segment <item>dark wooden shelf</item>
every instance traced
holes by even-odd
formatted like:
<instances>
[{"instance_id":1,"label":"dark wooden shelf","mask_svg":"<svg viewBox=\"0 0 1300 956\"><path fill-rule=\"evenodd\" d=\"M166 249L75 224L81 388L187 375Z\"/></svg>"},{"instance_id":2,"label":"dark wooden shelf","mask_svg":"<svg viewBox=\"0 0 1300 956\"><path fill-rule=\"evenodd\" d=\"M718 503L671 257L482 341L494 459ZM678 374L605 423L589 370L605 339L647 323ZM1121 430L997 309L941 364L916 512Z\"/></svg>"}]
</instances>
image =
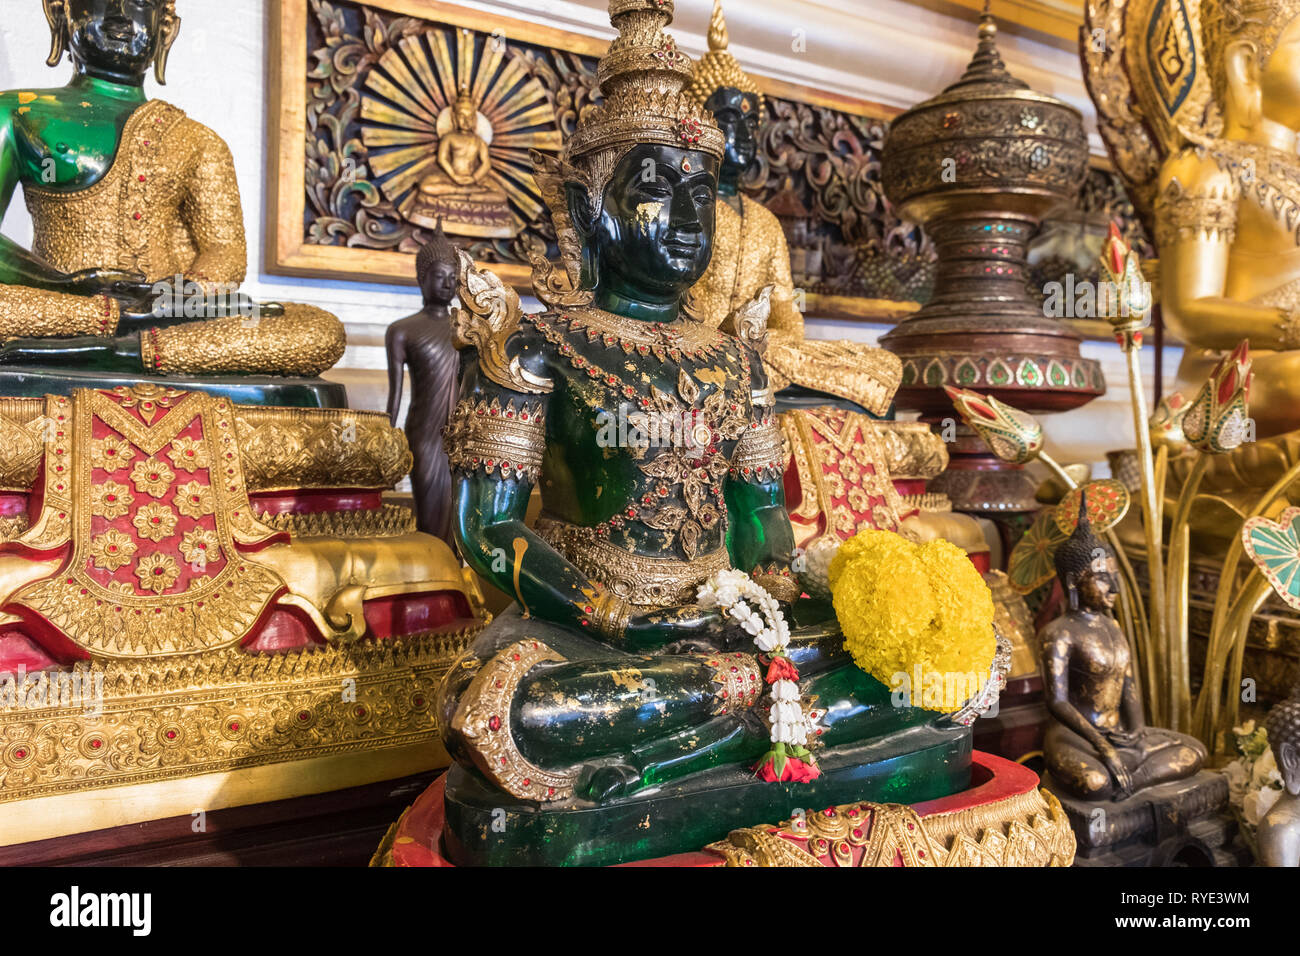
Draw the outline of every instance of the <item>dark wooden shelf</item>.
<instances>
[{"instance_id":1,"label":"dark wooden shelf","mask_svg":"<svg viewBox=\"0 0 1300 956\"><path fill-rule=\"evenodd\" d=\"M189 815L0 848L0 867L21 866L366 866L388 829L442 771L436 771L394 781L341 790L330 793L208 812L203 833L193 832L194 818Z\"/></svg>"}]
</instances>

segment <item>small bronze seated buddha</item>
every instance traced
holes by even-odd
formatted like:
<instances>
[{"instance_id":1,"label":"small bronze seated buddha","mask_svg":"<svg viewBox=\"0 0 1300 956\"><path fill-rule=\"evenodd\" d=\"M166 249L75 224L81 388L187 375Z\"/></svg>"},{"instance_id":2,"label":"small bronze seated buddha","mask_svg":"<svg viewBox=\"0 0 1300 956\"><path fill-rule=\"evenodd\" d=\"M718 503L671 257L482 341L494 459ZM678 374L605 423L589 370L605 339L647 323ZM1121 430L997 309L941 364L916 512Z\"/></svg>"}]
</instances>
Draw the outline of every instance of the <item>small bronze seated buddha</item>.
<instances>
[{"instance_id":1,"label":"small bronze seated buddha","mask_svg":"<svg viewBox=\"0 0 1300 956\"><path fill-rule=\"evenodd\" d=\"M1055 554L1057 574L1069 602L1064 614L1041 631L1042 663L1047 705L1051 719L1044 742L1045 760L1056 789L1085 801L1119 801L1158 784L1185 779L1199 772L1207 752L1198 740L1173 731L1146 726L1132 665L1129 643L1111 613L1118 593L1111 569L1114 557L1092 530L1086 511L1086 494L1081 497L1079 522L1073 534Z\"/></svg>"},{"instance_id":2,"label":"small bronze seated buddha","mask_svg":"<svg viewBox=\"0 0 1300 956\"><path fill-rule=\"evenodd\" d=\"M1281 867L1300 867L1300 685L1293 694L1285 701L1274 706L1268 716L1266 724L1269 742L1283 783L1283 792L1261 822L1257 834L1261 862L1268 866Z\"/></svg>"}]
</instances>

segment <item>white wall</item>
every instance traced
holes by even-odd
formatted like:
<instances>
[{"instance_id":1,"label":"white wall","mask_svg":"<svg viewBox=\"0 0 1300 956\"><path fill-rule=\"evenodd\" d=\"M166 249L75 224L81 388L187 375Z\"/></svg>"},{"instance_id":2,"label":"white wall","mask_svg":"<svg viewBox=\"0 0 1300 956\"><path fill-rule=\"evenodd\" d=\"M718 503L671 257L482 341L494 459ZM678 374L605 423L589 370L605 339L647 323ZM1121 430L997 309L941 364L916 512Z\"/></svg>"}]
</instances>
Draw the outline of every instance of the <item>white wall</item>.
<instances>
[{"instance_id":1,"label":"white wall","mask_svg":"<svg viewBox=\"0 0 1300 956\"><path fill-rule=\"evenodd\" d=\"M149 89L220 133L232 147L242 196L249 242L250 273L245 289L257 298L308 302L335 312L346 324L350 344L343 360L330 377L347 383L354 407L382 408L384 399L382 339L387 324L420 308L419 295L409 287L272 276L262 271L267 176L274 172L275 158L268 154L267 77L269 0L179 0L183 25L169 64L170 86ZM934 94L962 73L976 42L974 24L898 0L732 0L727 9L734 53L754 72L902 108ZM1103 461L1105 450L1132 444L1124 365L1117 348L1107 343L1087 343L1085 353L1103 361L1111 392L1090 406L1049 420L1049 446L1067 460ZM66 61L57 71L44 66L49 34L37 0L4 0L0 23L0 89L60 85L70 72ZM1059 96L1084 111L1091 129L1092 112L1073 52L1003 30L999 45L1010 69L1035 88ZM462 5L598 36L610 36L605 0L461 0ZM695 56L702 52L712 0L679 0L673 31L683 49ZM808 317L810 336L874 342L885 328ZM30 240L30 223L19 200L4 219L3 233L25 244ZM805 52L795 53L795 39L802 39ZM1178 355L1169 355L1169 380Z\"/></svg>"}]
</instances>

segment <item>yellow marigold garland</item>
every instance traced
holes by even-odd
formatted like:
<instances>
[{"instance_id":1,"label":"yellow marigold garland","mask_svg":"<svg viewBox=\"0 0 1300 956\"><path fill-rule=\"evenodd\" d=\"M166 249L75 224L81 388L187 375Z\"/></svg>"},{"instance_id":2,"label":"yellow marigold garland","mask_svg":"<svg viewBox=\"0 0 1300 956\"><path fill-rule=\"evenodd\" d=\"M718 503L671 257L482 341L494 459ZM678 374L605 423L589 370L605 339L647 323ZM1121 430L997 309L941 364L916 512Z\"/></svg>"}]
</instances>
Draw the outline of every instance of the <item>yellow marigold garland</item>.
<instances>
[{"instance_id":1,"label":"yellow marigold garland","mask_svg":"<svg viewBox=\"0 0 1300 956\"><path fill-rule=\"evenodd\" d=\"M923 680L961 674L989 675L996 647L993 625L994 609L990 590L963 550L941 538L917 545L892 532L866 530L844 543L832 560L829 575L834 608L845 639L845 645L859 667L889 687L896 685L896 674L906 674L910 682L919 671ZM920 686L912 689L912 702L919 706L923 700ZM945 710L954 710L965 701L945 701Z\"/></svg>"}]
</instances>

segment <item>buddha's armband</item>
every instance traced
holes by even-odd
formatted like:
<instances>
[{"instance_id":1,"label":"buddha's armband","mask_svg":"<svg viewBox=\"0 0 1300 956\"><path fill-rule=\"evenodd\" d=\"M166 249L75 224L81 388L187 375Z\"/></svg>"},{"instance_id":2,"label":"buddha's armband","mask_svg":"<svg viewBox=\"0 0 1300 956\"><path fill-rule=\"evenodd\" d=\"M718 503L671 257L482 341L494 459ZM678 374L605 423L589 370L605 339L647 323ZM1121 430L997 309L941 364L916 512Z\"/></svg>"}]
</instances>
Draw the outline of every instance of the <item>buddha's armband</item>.
<instances>
[{"instance_id":1,"label":"buddha's armband","mask_svg":"<svg viewBox=\"0 0 1300 956\"><path fill-rule=\"evenodd\" d=\"M88 297L22 286L0 285L0 339L24 337L65 337L86 335L111 336L116 328L120 313L117 301L107 296Z\"/></svg>"},{"instance_id":2,"label":"buddha's armband","mask_svg":"<svg viewBox=\"0 0 1300 956\"><path fill-rule=\"evenodd\" d=\"M1228 246L1235 240L1238 205L1237 199L1230 195L1186 191L1175 178L1168 184L1155 201L1156 231L1157 244L1163 248L1177 243L1198 240L1218 240Z\"/></svg>"},{"instance_id":3,"label":"buddha's armband","mask_svg":"<svg viewBox=\"0 0 1300 956\"><path fill-rule=\"evenodd\" d=\"M765 409L763 415L752 423L741 438L732 459L731 478L760 485L773 480L779 481L789 460L790 454L787 442L776 417L770 408Z\"/></svg>"},{"instance_id":4,"label":"buddha's armband","mask_svg":"<svg viewBox=\"0 0 1300 956\"><path fill-rule=\"evenodd\" d=\"M535 483L540 475L545 443L545 419L541 403L509 399L504 406L495 396L490 402L482 398L476 402L464 400L458 404L451 417L445 433L449 462L454 472L494 474Z\"/></svg>"}]
</instances>

